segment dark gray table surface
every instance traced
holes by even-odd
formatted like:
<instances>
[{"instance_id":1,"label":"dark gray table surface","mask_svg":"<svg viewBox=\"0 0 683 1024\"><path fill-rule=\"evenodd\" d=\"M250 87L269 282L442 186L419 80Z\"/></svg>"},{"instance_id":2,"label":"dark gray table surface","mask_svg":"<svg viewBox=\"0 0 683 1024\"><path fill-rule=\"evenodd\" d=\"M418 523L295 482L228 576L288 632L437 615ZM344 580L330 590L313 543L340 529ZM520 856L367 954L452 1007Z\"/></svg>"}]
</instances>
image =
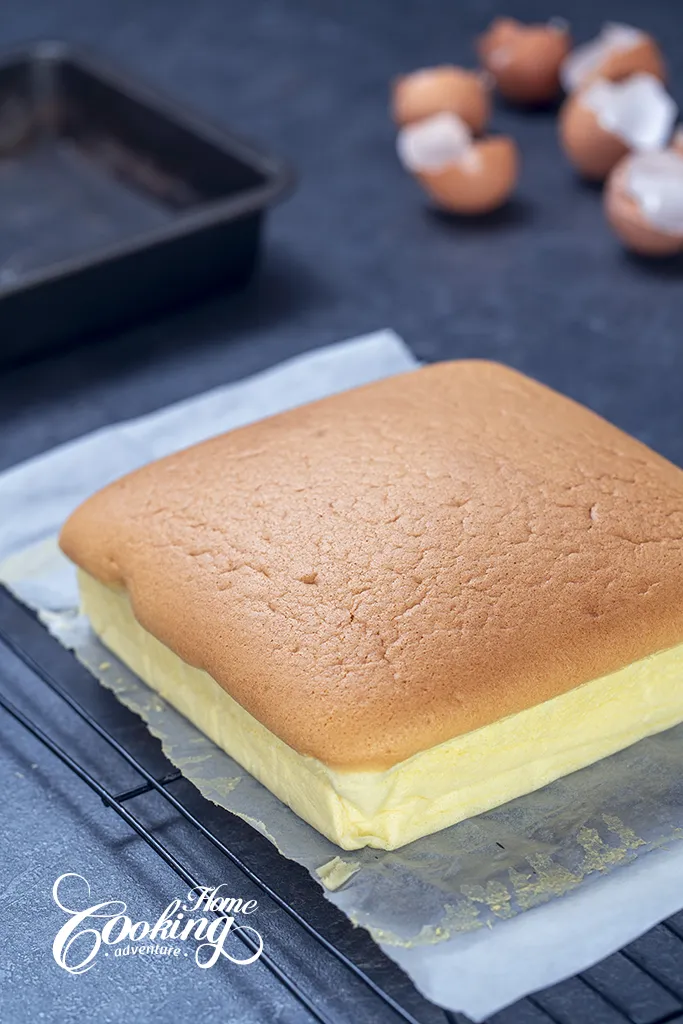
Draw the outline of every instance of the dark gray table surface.
<instances>
[{"instance_id":1,"label":"dark gray table surface","mask_svg":"<svg viewBox=\"0 0 683 1024\"><path fill-rule=\"evenodd\" d=\"M259 275L246 291L0 376L0 469L102 425L134 416L250 373L299 352L382 326L395 327L422 360L481 355L508 363L586 403L675 461L683 465L683 262L650 265L623 255L603 223L599 191L577 184L557 150L553 115L497 109L494 126L517 136L525 162L517 199L504 211L479 223L463 223L429 213L413 182L398 168L386 106L387 83L394 74L431 62L472 62L471 38L500 9L489 0L138 0L26 0L0 6L0 45L11 45L29 38L60 37L91 46L160 88L289 158L301 173L298 191L268 222L266 255ZM55 965L49 948L61 918L51 899L52 881L65 870L88 876L98 897L125 899L145 918L179 892L174 874L18 726L0 715L0 1022L122 1021L296 1021L310 1019L260 966L216 972L150 959L141 965L100 960L90 973L73 979ZM683 1004L683 947L660 928L636 945L634 957L659 973L656 984L624 957L613 958L592 981L612 996L602 1001L590 987L572 981L499 1017L501 1022L548 1021L543 1006L561 1021L623 1021L612 1005L622 999L642 1024L676 1016ZM527 19L566 14L580 39L593 35L605 18L635 23L653 32L666 45L674 93L683 103L683 9L677 0L573 0L562 9L541 0L512 0L504 10ZM342 1022L381 1019L343 975L298 938L279 912L270 909L260 919L270 951L293 957L301 977ZM0 650L2 683L60 731L117 786L127 780L34 693L35 680L18 660ZM149 820L209 878L224 882L228 875L162 805L149 803ZM351 942L343 922L325 916L322 899L297 868L288 868L283 882L292 898L342 942ZM278 855L239 822L230 831L241 851L275 871ZM102 711L130 739L131 724L103 699ZM357 937L357 956L383 970L368 940ZM443 1024L444 1015L412 1000L421 1020ZM400 975L389 972L395 991L401 991Z\"/></svg>"}]
</instances>

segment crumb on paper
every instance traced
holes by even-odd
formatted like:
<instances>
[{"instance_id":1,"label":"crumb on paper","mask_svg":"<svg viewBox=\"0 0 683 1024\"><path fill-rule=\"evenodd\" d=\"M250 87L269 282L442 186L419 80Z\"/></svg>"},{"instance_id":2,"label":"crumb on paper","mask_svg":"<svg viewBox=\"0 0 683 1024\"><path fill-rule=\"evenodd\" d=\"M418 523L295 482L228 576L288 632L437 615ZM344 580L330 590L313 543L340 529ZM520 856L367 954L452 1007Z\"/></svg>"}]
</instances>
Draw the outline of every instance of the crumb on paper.
<instances>
[{"instance_id":1,"label":"crumb on paper","mask_svg":"<svg viewBox=\"0 0 683 1024\"><path fill-rule=\"evenodd\" d=\"M635 849L648 844L640 837L630 828L623 823L620 818L615 815L604 813L602 817L610 832L616 834L619 838L624 846L630 849Z\"/></svg>"},{"instance_id":2,"label":"crumb on paper","mask_svg":"<svg viewBox=\"0 0 683 1024\"><path fill-rule=\"evenodd\" d=\"M389 930L375 927L366 923L356 914L349 915L354 925L366 927L373 939L380 944L394 946L405 949L438 944L458 934L478 930L485 926L485 922L481 918L478 906L473 901L456 906L444 903L444 914L437 924L423 925L417 934L411 937L403 937Z\"/></svg>"},{"instance_id":3,"label":"crumb on paper","mask_svg":"<svg viewBox=\"0 0 683 1024\"><path fill-rule=\"evenodd\" d=\"M316 869L316 873L327 890L335 891L347 882L360 868L360 862L346 862L341 857L335 856L334 858Z\"/></svg>"},{"instance_id":4,"label":"crumb on paper","mask_svg":"<svg viewBox=\"0 0 683 1024\"><path fill-rule=\"evenodd\" d=\"M618 866L632 858L632 852L635 845L631 842L617 846L612 846L604 842L596 829L583 827L577 833L577 841L586 854L582 868L584 877L593 872L605 872L611 868Z\"/></svg>"},{"instance_id":5,"label":"crumb on paper","mask_svg":"<svg viewBox=\"0 0 683 1024\"><path fill-rule=\"evenodd\" d=\"M460 891L468 900L485 905L498 919L505 919L515 916L515 911L512 905L512 894L504 883L494 880L488 880L485 886L478 884L464 884L460 886ZM493 922L489 920L486 924L490 927Z\"/></svg>"},{"instance_id":6,"label":"crumb on paper","mask_svg":"<svg viewBox=\"0 0 683 1024\"><path fill-rule=\"evenodd\" d=\"M102 671L106 671L111 668L111 663L107 661L104 661L99 664L99 669Z\"/></svg>"},{"instance_id":7,"label":"crumb on paper","mask_svg":"<svg viewBox=\"0 0 683 1024\"><path fill-rule=\"evenodd\" d=\"M580 884L583 874L575 874L563 865L555 862L550 854L543 852L537 852L526 857L531 872L525 870L507 869L515 900L521 911L530 909L555 897L564 896Z\"/></svg>"}]
</instances>

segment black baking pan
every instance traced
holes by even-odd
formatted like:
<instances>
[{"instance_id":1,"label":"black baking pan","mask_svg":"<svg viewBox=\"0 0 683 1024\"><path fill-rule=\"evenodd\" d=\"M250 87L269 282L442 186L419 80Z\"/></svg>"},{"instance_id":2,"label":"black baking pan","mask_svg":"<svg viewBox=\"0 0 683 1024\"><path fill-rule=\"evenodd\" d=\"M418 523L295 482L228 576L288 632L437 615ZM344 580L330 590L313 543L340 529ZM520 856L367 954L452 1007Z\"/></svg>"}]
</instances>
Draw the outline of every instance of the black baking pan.
<instances>
[{"instance_id":1,"label":"black baking pan","mask_svg":"<svg viewBox=\"0 0 683 1024\"><path fill-rule=\"evenodd\" d=\"M0 58L0 366L23 361L53 348L121 326L217 290L244 285L256 265L264 211L290 189L293 175L284 163L262 153L222 129L209 125L93 58L61 42L41 42Z\"/></svg>"}]
</instances>

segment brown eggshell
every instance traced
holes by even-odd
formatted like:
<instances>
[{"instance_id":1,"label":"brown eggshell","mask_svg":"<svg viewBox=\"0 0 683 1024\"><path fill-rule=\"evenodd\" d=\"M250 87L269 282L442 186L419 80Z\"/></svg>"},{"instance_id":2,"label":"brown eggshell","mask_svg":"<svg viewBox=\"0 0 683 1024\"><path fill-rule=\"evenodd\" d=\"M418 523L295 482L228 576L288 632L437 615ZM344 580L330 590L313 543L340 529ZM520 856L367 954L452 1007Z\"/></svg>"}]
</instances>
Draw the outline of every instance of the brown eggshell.
<instances>
[{"instance_id":1,"label":"brown eggshell","mask_svg":"<svg viewBox=\"0 0 683 1024\"><path fill-rule=\"evenodd\" d=\"M513 18L496 18L485 33L479 37L477 44L478 55L484 67L492 75L501 94L512 102L524 105L543 104L554 100L560 92L559 72L561 65L571 48L571 37L567 29L549 24L537 24L525 25Z\"/></svg>"},{"instance_id":2,"label":"brown eggshell","mask_svg":"<svg viewBox=\"0 0 683 1024\"><path fill-rule=\"evenodd\" d=\"M442 112L449 112L461 117L476 135L482 133L491 116L491 100L489 87L482 73L448 65L424 69L398 78L394 83L392 93L392 111L394 119L400 127L429 117Z\"/></svg>"},{"instance_id":3,"label":"brown eggshell","mask_svg":"<svg viewBox=\"0 0 683 1024\"><path fill-rule=\"evenodd\" d=\"M415 175L425 190L438 206L447 211L467 215L474 215L487 213L503 205L512 192L517 182L519 170L519 156L517 146L511 137L497 136L473 143L470 154L464 159L438 171L421 172Z\"/></svg>"},{"instance_id":4,"label":"brown eggshell","mask_svg":"<svg viewBox=\"0 0 683 1024\"><path fill-rule=\"evenodd\" d=\"M629 148L622 139L601 127L595 112L583 105L582 92L579 91L566 99L561 109L559 119L559 135L562 148L573 167L585 178L596 181L603 181L619 161L629 152Z\"/></svg>"},{"instance_id":5,"label":"brown eggshell","mask_svg":"<svg viewBox=\"0 0 683 1024\"><path fill-rule=\"evenodd\" d=\"M579 85L583 88L598 78L604 78L614 81L620 81L635 73L645 72L649 73L665 82L667 77L664 59L659 46L651 36L644 34L641 41L631 48L622 50L615 50L606 57Z\"/></svg>"},{"instance_id":6,"label":"brown eggshell","mask_svg":"<svg viewBox=\"0 0 683 1024\"><path fill-rule=\"evenodd\" d=\"M604 198L604 208L608 223L626 248L641 255L653 257L667 257L683 251L683 235L672 235L652 226L647 220L636 200L630 195L626 186L629 158L625 157L614 169L607 182Z\"/></svg>"}]
</instances>

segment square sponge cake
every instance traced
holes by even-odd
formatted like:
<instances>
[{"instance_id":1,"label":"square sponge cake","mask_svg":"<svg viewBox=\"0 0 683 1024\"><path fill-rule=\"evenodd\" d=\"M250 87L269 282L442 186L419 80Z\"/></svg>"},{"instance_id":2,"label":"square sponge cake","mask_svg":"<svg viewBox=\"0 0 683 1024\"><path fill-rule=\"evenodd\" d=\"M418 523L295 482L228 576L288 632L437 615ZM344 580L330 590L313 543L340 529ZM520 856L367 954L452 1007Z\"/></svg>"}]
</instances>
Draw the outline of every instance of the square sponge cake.
<instances>
[{"instance_id":1,"label":"square sponge cake","mask_svg":"<svg viewBox=\"0 0 683 1024\"><path fill-rule=\"evenodd\" d=\"M62 550L78 565L83 609L106 646L308 822L341 846L393 848L515 798L683 720L683 471L580 405L502 365L474 360L437 364L319 401L217 437L147 465L97 492L74 512L60 533Z\"/></svg>"}]
</instances>

